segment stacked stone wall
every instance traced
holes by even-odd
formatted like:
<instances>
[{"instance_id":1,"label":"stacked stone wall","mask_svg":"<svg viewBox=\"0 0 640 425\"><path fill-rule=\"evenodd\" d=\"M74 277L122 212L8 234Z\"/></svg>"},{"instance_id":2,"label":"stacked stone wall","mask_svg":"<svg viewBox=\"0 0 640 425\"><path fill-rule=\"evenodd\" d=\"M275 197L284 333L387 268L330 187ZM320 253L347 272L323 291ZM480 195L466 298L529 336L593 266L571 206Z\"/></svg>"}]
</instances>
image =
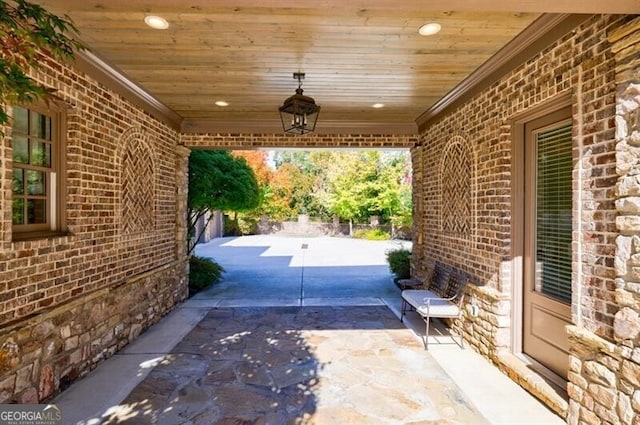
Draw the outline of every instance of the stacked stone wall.
<instances>
[{"instance_id":1,"label":"stacked stone wall","mask_svg":"<svg viewBox=\"0 0 640 425\"><path fill-rule=\"evenodd\" d=\"M139 336L142 331L157 321L173 308L179 300L183 299L186 285L187 262L169 264L116 285L101 289L68 301L59 306L12 324L5 324L1 334L0 357L0 397L1 402L36 403L49 398L84 376L102 361L111 356Z\"/></svg>"},{"instance_id":2,"label":"stacked stone wall","mask_svg":"<svg viewBox=\"0 0 640 425\"><path fill-rule=\"evenodd\" d=\"M467 339L483 356L494 357L494 352L509 348L510 342L511 320L511 308L508 296L488 286L478 286L470 285L467 290L468 305L473 305L479 311L475 317L469 314L469 306L466 310L466 318L464 322L464 332Z\"/></svg>"},{"instance_id":3,"label":"stacked stone wall","mask_svg":"<svg viewBox=\"0 0 640 425\"><path fill-rule=\"evenodd\" d=\"M635 349L608 341L582 328L570 326L569 331L571 346L568 392L570 398L567 422L571 425L613 424L618 425L640 425L640 349Z\"/></svg>"},{"instance_id":4,"label":"stacked stone wall","mask_svg":"<svg viewBox=\"0 0 640 425\"><path fill-rule=\"evenodd\" d=\"M186 159L189 152L178 152L179 134L91 78L69 67L48 60L44 69L32 76L55 91L54 96L66 112L65 191L57 194L65 205L67 232L56 236L17 241L12 232L12 168L11 127L3 128L3 136L0 140L0 402L38 402L51 396L127 343L141 331L172 309L187 293L185 251L176 241L179 235L185 242ZM147 171L135 173L141 167Z\"/></svg>"}]
</instances>

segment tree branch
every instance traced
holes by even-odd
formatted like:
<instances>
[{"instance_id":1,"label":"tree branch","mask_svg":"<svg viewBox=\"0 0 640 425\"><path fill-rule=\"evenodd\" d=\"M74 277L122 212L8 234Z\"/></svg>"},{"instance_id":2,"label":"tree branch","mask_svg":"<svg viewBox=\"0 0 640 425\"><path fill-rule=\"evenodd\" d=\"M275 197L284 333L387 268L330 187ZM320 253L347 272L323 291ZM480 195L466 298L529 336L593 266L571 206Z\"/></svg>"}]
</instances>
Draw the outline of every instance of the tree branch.
<instances>
[{"instance_id":1,"label":"tree branch","mask_svg":"<svg viewBox=\"0 0 640 425\"><path fill-rule=\"evenodd\" d=\"M188 226L188 236L189 234L188 243L188 247L187 254L191 255L197 244L197 242L209 223L213 215L210 216L205 225L198 235L195 235L195 231L197 226L197 222L210 210L199 210L194 215L190 215Z\"/></svg>"}]
</instances>

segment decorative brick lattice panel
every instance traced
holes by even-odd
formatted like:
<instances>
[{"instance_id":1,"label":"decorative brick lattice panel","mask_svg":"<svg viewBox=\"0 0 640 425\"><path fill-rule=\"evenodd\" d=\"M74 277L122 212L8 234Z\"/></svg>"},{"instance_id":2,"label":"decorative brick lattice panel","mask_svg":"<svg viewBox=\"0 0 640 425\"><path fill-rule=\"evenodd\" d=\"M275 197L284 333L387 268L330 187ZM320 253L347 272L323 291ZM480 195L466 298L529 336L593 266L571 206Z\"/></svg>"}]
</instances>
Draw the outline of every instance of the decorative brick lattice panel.
<instances>
[{"instance_id":1,"label":"decorative brick lattice panel","mask_svg":"<svg viewBox=\"0 0 640 425\"><path fill-rule=\"evenodd\" d=\"M441 174L441 215L442 231L447 235L469 237L472 231L472 209L473 205L472 198L472 160L471 155L463 140L456 138L451 141L445 150L442 163Z\"/></svg>"},{"instance_id":2,"label":"decorative brick lattice panel","mask_svg":"<svg viewBox=\"0 0 640 425\"><path fill-rule=\"evenodd\" d=\"M121 206L122 216L121 225L122 233L126 235L134 234L152 230L155 226L155 167L152 157L152 153L143 139L133 136L126 140L121 163Z\"/></svg>"}]
</instances>

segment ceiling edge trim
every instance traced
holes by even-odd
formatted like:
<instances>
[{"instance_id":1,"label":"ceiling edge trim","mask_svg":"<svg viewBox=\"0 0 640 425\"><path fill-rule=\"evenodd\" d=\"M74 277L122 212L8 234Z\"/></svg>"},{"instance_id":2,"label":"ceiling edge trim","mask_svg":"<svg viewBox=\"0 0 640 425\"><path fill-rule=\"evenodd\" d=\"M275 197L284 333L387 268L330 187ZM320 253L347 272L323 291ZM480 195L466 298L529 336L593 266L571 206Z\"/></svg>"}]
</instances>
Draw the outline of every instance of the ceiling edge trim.
<instances>
[{"instance_id":1,"label":"ceiling edge trim","mask_svg":"<svg viewBox=\"0 0 640 425\"><path fill-rule=\"evenodd\" d=\"M89 51L78 51L75 56L75 63L78 69L88 75L142 109L160 121L177 131L180 130L183 118L136 83L122 72L95 54Z\"/></svg>"},{"instance_id":2,"label":"ceiling edge trim","mask_svg":"<svg viewBox=\"0 0 640 425\"><path fill-rule=\"evenodd\" d=\"M514 69L592 16L588 14L543 14L473 72L416 119L420 134L431 124L447 112L458 106Z\"/></svg>"},{"instance_id":3,"label":"ceiling edge trim","mask_svg":"<svg viewBox=\"0 0 640 425\"><path fill-rule=\"evenodd\" d=\"M418 136L418 128L415 122L400 123L396 122L372 122L338 121L323 121L319 120L313 135L330 135L335 134L348 135L353 134L370 135L374 134L381 135ZM183 120L181 128L181 133L186 134L284 134L282 127L278 121L226 121L204 120Z\"/></svg>"}]
</instances>

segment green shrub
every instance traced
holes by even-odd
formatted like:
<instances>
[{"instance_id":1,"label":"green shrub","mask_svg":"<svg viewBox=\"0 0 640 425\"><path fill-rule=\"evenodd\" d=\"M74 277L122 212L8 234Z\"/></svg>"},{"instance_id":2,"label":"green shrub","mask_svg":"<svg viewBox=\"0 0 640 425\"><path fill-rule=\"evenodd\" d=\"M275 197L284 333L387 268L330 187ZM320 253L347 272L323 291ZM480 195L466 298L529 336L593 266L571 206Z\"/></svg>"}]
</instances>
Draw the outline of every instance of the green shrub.
<instances>
[{"instance_id":1,"label":"green shrub","mask_svg":"<svg viewBox=\"0 0 640 425\"><path fill-rule=\"evenodd\" d=\"M257 234L258 224L260 217L254 215L242 214L238 214L238 228L242 236L243 235L253 235Z\"/></svg>"},{"instance_id":2,"label":"green shrub","mask_svg":"<svg viewBox=\"0 0 640 425\"><path fill-rule=\"evenodd\" d=\"M224 271L223 267L211 259L203 257L191 256L190 261L189 288L190 294L193 294L211 285L219 282L222 278L222 274Z\"/></svg>"},{"instance_id":3,"label":"green shrub","mask_svg":"<svg viewBox=\"0 0 640 425\"><path fill-rule=\"evenodd\" d=\"M396 280L402 279L406 279L410 278L410 270L411 250L402 247L395 249L386 251L386 258L390 268L391 272L396 276Z\"/></svg>"},{"instance_id":4,"label":"green shrub","mask_svg":"<svg viewBox=\"0 0 640 425\"><path fill-rule=\"evenodd\" d=\"M381 229L377 228L375 229L360 229L355 231L353 236L354 238L370 240L390 240L390 234Z\"/></svg>"}]
</instances>

